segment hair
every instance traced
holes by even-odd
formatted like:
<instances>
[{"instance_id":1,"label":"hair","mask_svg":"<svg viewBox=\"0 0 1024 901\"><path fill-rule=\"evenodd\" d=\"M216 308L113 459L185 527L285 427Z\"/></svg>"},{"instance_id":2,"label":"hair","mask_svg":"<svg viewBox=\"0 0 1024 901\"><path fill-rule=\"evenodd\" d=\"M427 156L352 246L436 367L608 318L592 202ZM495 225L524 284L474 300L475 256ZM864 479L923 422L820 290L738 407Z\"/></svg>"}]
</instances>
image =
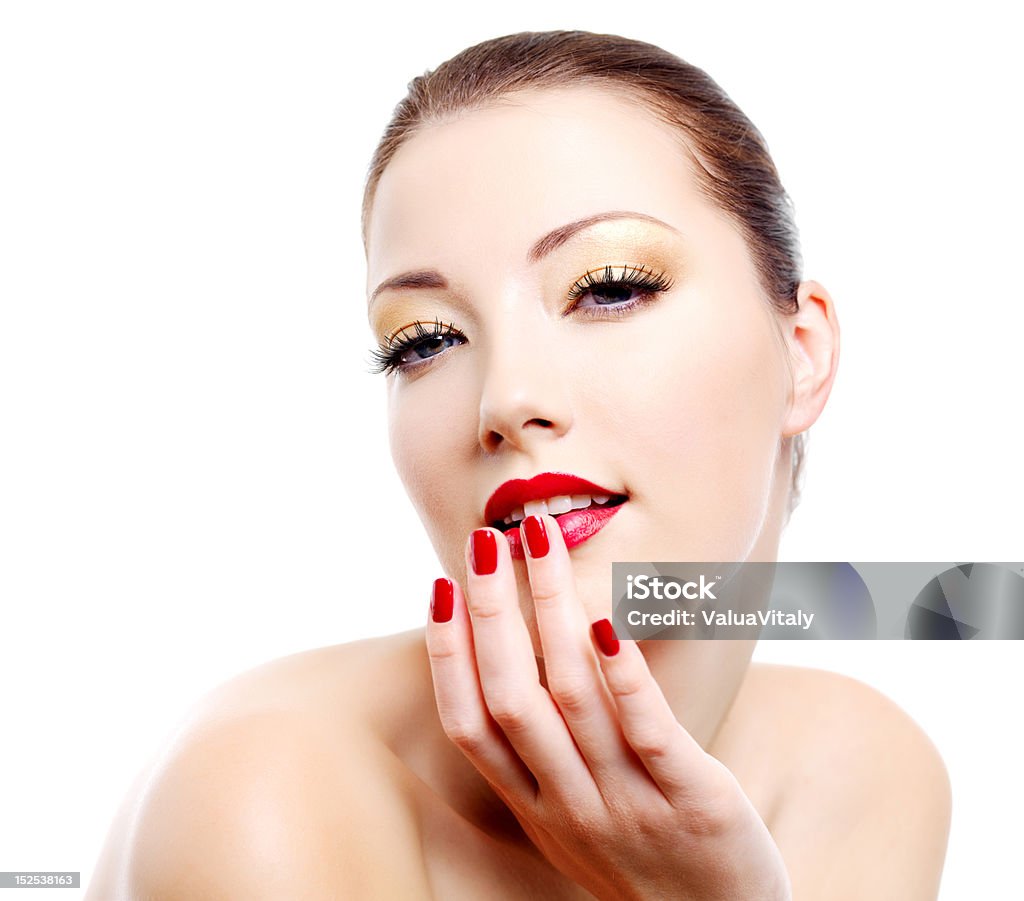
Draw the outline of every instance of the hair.
<instances>
[{"instance_id":1,"label":"hair","mask_svg":"<svg viewBox=\"0 0 1024 901\"><path fill-rule=\"evenodd\" d=\"M745 238L766 297L778 315L791 315L798 310L797 292L801 277L802 264L792 204L783 186L762 134L708 74L656 45L615 35L575 31L514 33L474 45L410 82L407 95L396 107L371 160L364 192L362 215L362 242L367 243L371 207L379 180L397 150L420 130L449 121L463 113L491 106L519 91L581 84L622 91L681 134L683 148L694 162L698 185L706 197L730 216ZM789 444L791 475L786 521L799 502L806 432L785 438L782 453Z\"/></svg>"}]
</instances>

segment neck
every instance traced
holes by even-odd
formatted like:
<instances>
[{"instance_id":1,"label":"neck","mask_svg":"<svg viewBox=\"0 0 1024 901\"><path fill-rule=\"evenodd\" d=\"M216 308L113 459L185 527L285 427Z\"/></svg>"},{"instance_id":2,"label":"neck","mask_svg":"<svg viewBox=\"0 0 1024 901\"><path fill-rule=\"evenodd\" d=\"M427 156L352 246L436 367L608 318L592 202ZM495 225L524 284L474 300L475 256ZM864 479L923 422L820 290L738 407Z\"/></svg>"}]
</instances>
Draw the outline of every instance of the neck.
<instances>
[{"instance_id":1,"label":"neck","mask_svg":"<svg viewBox=\"0 0 1024 901\"><path fill-rule=\"evenodd\" d=\"M676 718L705 750L710 749L746 677L755 641L723 640L648 640L638 642L649 669L659 685ZM543 658L536 657L541 685L548 688Z\"/></svg>"},{"instance_id":2,"label":"neck","mask_svg":"<svg viewBox=\"0 0 1024 901\"><path fill-rule=\"evenodd\" d=\"M748 673L750 657L757 642L734 640L655 640L639 642L648 666L677 720L706 751L713 752L714 743Z\"/></svg>"},{"instance_id":3,"label":"neck","mask_svg":"<svg viewBox=\"0 0 1024 901\"><path fill-rule=\"evenodd\" d=\"M756 640L669 640L639 641L640 646L652 674L658 683L676 718L705 750L714 755L716 741L747 676ZM788 471L781 464L758 538L746 557L747 562L770 562L778 559L778 550L788 498Z\"/></svg>"}]
</instances>

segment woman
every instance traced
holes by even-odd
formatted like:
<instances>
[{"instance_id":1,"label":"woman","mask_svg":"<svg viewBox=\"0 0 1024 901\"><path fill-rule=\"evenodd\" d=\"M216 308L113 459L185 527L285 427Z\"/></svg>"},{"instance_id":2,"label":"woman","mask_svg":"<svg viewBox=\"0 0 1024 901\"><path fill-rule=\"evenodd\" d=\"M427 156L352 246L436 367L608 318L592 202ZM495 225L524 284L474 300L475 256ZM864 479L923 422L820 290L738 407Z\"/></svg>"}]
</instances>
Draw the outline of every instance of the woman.
<instances>
[{"instance_id":1,"label":"woman","mask_svg":"<svg viewBox=\"0 0 1024 901\"><path fill-rule=\"evenodd\" d=\"M363 217L375 369L387 375L392 456L447 574L434 580L426 630L306 652L247 673L212 694L115 823L88 898L935 898L949 825L949 785L941 759L922 732L890 702L860 683L828 673L750 664L752 641L619 641L610 628L610 563L615 560L772 560L796 496L804 434L821 413L835 376L840 338L832 300L821 285L802 279L790 207L760 134L705 74L654 46L607 35L556 32L513 35L473 47L413 83L378 147L367 184Z\"/></svg>"}]
</instances>

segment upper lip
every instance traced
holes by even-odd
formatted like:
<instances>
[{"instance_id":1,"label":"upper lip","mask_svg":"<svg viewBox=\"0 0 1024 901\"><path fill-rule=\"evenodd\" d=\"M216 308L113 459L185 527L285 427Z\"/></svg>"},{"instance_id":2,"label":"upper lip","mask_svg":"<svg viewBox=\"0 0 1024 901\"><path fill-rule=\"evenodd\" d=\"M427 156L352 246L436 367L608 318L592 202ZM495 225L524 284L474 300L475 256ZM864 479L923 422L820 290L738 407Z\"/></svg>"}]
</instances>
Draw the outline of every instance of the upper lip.
<instances>
[{"instance_id":1,"label":"upper lip","mask_svg":"<svg viewBox=\"0 0 1024 901\"><path fill-rule=\"evenodd\" d=\"M484 520L487 525L499 524L517 508L525 506L526 502L565 495L605 495L614 496L623 494L570 474L564 473L542 473L529 479L515 479L505 482L492 494L485 507Z\"/></svg>"}]
</instances>

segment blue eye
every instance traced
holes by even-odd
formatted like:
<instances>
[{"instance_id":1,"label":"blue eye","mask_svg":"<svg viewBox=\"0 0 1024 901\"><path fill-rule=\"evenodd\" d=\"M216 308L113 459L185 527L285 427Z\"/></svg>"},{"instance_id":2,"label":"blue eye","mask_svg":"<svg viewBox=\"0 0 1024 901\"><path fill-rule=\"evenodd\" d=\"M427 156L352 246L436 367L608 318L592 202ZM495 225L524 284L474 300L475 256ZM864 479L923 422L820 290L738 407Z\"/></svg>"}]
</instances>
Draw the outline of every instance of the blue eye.
<instances>
[{"instance_id":1,"label":"blue eye","mask_svg":"<svg viewBox=\"0 0 1024 901\"><path fill-rule=\"evenodd\" d=\"M671 289L673 282L664 275L642 267L624 265L620 266L608 266L590 271L575 283L567 296L572 303L572 310L581 309L592 310L604 307L610 312L626 311L653 298L653 296ZM588 295L593 297L595 304L581 304L581 300Z\"/></svg>"},{"instance_id":2,"label":"blue eye","mask_svg":"<svg viewBox=\"0 0 1024 901\"><path fill-rule=\"evenodd\" d=\"M450 323L445 323L435 320L432 324L414 323L401 329L371 351L372 364L370 370L372 374L378 374L408 369L439 355L447 348L466 341L465 336ZM410 328L415 331L411 336L406 333Z\"/></svg>"},{"instance_id":3,"label":"blue eye","mask_svg":"<svg viewBox=\"0 0 1024 901\"><path fill-rule=\"evenodd\" d=\"M609 265L589 271L574 283L567 295L571 305L566 314L579 310L588 316L601 317L624 315L634 308L651 301L659 294L670 290L674 284L670 278L641 266ZM445 323L436 319L431 323L416 322L399 329L371 351L370 372L374 374L404 372L420 367L450 348L467 342L466 336L451 323ZM582 303L589 296L594 303Z\"/></svg>"}]
</instances>

